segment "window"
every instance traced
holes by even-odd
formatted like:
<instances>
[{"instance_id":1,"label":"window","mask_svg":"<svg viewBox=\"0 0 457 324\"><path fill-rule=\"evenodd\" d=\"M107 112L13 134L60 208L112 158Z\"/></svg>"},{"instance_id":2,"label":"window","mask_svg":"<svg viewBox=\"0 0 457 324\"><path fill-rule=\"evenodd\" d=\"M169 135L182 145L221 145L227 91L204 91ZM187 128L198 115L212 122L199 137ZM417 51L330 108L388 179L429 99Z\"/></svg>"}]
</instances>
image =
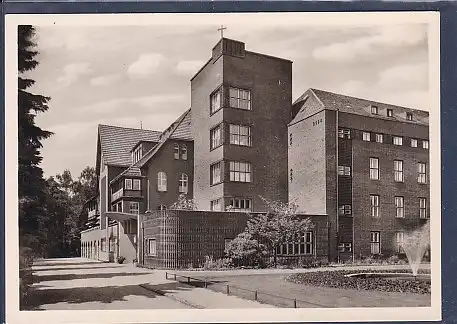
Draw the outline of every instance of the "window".
<instances>
[{"instance_id":1,"label":"window","mask_svg":"<svg viewBox=\"0 0 457 324\"><path fill-rule=\"evenodd\" d=\"M395 201L396 217L399 218L403 218L405 217L404 212L404 197L398 196L395 197Z\"/></svg>"},{"instance_id":2,"label":"window","mask_svg":"<svg viewBox=\"0 0 457 324\"><path fill-rule=\"evenodd\" d=\"M380 232L376 231L370 233L370 238L371 254L380 254L381 249L380 248Z\"/></svg>"},{"instance_id":3,"label":"window","mask_svg":"<svg viewBox=\"0 0 457 324\"><path fill-rule=\"evenodd\" d=\"M134 214L139 214L139 203L137 202L130 202L129 205L129 213Z\"/></svg>"},{"instance_id":4,"label":"window","mask_svg":"<svg viewBox=\"0 0 457 324\"><path fill-rule=\"evenodd\" d=\"M299 252L299 254L313 254L313 233L311 232L306 232L301 238Z\"/></svg>"},{"instance_id":5,"label":"window","mask_svg":"<svg viewBox=\"0 0 457 324\"><path fill-rule=\"evenodd\" d=\"M339 208L339 215L342 216L351 216L352 214L352 206L350 205L340 205Z\"/></svg>"},{"instance_id":6,"label":"window","mask_svg":"<svg viewBox=\"0 0 457 324\"><path fill-rule=\"evenodd\" d=\"M396 145L401 146L403 141L403 138L402 137L394 136L393 139L393 144Z\"/></svg>"},{"instance_id":7,"label":"window","mask_svg":"<svg viewBox=\"0 0 457 324\"><path fill-rule=\"evenodd\" d=\"M347 166L338 166L338 174L344 176L351 176L351 167Z\"/></svg>"},{"instance_id":8,"label":"window","mask_svg":"<svg viewBox=\"0 0 457 324\"><path fill-rule=\"evenodd\" d=\"M312 255L314 246L313 241L313 232L310 231L296 238L295 242L287 243L278 246L276 251L278 255Z\"/></svg>"},{"instance_id":9,"label":"window","mask_svg":"<svg viewBox=\"0 0 457 324\"><path fill-rule=\"evenodd\" d=\"M174 144L174 159L179 159L179 146L178 144Z\"/></svg>"},{"instance_id":10,"label":"window","mask_svg":"<svg viewBox=\"0 0 457 324\"><path fill-rule=\"evenodd\" d=\"M371 139L371 134L368 132L363 132L363 141L370 141Z\"/></svg>"},{"instance_id":11,"label":"window","mask_svg":"<svg viewBox=\"0 0 457 324\"><path fill-rule=\"evenodd\" d=\"M158 178L157 185L158 191L164 192L167 191L167 176L165 172L158 172Z\"/></svg>"},{"instance_id":12,"label":"window","mask_svg":"<svg viewBox=\"0 0 457 324\"><path fill-rule=\"evenodd\" d=\"M411 139L411 147L417 147L418 143L417 139Z\"/></svg>"},{"instance_id":13,"label":"window","mask_svg":"<svg viewBox=\"0 0 457 324\"><path fill-rule=\"evenodd\" d=\"M211 143L211 149L213 149L221 145L222 145L221 136L221 125L217 126L210 131Z\"/></svg>"},{"instance_id":14,"label":"window","mask_svg":"<svg viewBox=\"0 0 457 324\"><path fill-rule=\"evenodd\" d=\"M222 107L221 102L221 98L222 96L221 91L222 93L221 89L219 89L211 95L210 100L210 113L212 114L219 110Z\"/></svg>"},{"instance_id":15,"label":"window","mask_svg":"<svg viewBox=\"0 0 457 324\"><path fill-rule=\"evenodd\" d=\"M418 163L418 183L426 183L427 180L426 175L426 164L424 163Z\"/></svg>"},{"instance_id":16,"label":"window","mask_svg":"<svg viewBox=\"0 0 457 324\"><path fill-rule=\"evenodd\" d=\"M186 144L182 144L181 147L181 159L183 160L187 160L187 146Z\"/></svg>"},{"instance_id":17,"label":"window","mask_svg":"<svg viewBox=\"0 0 457 324\"><path fill-rule=\"evenodd\" d=\"M188 192L188 178L187 174L182 173L179 180L179 193L183 193L187 194Z\"/></svg>"},{"instance_id":18,"label":"window","mask_svg":"<svg viewBox=\"0 0 457 324\"><path fill-rule=\"evenodd\" d=\"M383 143L383 134L376 134L376 142L379 143Z\"/></svg>"},{"instance_id":19,"label":"window","mask_svg":"<svg viewBox=\"0 0 457 324\"><path fill-rule=\"evenodd\" d=\"M371 217L380 217L379 206L380 206L379 195L370 195L371 214Z\"/></svg>"},{"instance_id":20,"label":"window","mask_svg":"<svg viewBox=\"0 0 457 324\"><path fill-rule=\"evenodd\" d=\"M404 181L403 176L403 161L399 160L394 160L394 180L397 182L402 182Z\"/></svg>"},{"instance_id":21,"label":"window","mask_svg":"<svg viewBox=\"0 0 457 324\"><path fill-rule=\"evenodd\" d=\"M222 209L221 200L223 200L219 198L219 199L214 200L210 201L210 210L213 211L221 211Z\"/></svg>"},{"instance_id":22,"label":"window","mask_svg":"<svg viewBox=\"0 0 457 324\"><path fill-rule=\"evenodd\" d=\"M338 251L343 253L346 252L352 252L352 243L340 243L338 247Z\"/></svg>"},{"instance_id":23,"label":"window","mask_svg":"<svg viewBox=\"0 0 457 324\"><path fill-rule=\"evenodd\" d=\"M231 161L229 165L230 173L230 181L239 182L251 182L251 163L247 162L237 162Z\"/></svg>"},{"instance_id":24,"label":"window","mask_svg":"<svg viewBox=\"0 0 457 324\"><path fill-rule=\"evenodd\" d=\"M245 146L251 146L251 133L250 128L249 126L245 126L229 124L230 138L230 144L240 145Z\"/></svg>"},{"instance_id":25,"label":"window","mask_svg":"<svg viewBox=\"0 0 457 324\"><path fill-rule=\"evenodd\" d=\"M132 190L132 179L125 179L125 190Z\"/></svg>"},{"instance_id":26,"label":"window","mask_svg":"<svg viewBox=\"0 0 457 324\"><path fill-rule=\"evenodd\" d=\"M211 184L213 185L221 182L221 162L218 162L210 166L210 170Z\"/></svg>"},{"instance_id":27,"label":"window","mask_svg":"<svg viewBox=\"0 0 457 324\"><path fill-rule=\"evenodd\" d=\"M379 159L377 158L370 158L370 179L377 180L379 180Z\"/></svg>"},{"instance_id":28,"label":"window","mask_svg":"<svg viewBox=\"0 0 457 324\"><path fill-rule=\"evenodd\" d=\"M427 140L423 140L422 145L423 143L423 149L429 149L429 141Z\"/></svg>"},{"instance_id":29,"label":"window","mask_svg":"<svg viewBox=\"0 0 457 324\"><path fill-rule=\"evenodd\" d=\"M292 146L292 142L294 141L292 141L293 137L291 132L289 135L289 145Z\"/></svg>"},{"instance_id":30,"label":"window","mask_svg":"<svg viewBox=\"0 0 457 324\"><path fill-rule=\"evenodd\" d=\"M338 137L341 138L350 139L351 137L351 131L348 129L339 129L338 132Z\"/></svg>"},{"instance_id":31,"label":"window","mask_svg":"<svg viewBox=\"0 0 457 324\"><path fill-rule=\"evenodd\" d=\"M100 245L100 250L104 252L106 251L106 238L101 238Z\"/></svg>"},{"instance_id":32,"label":"window","mask_svg":"<svg viewBox=\"0 0 457 324\"><path fill-rule=\"evenodd\" d=\"M412 113L406 113L406 118L408 121L412 121L413 120L413 116Z\"/></svg>"},{"instance_id":33,"label":"window","mask_svg":"<svg viewBox=\"0 0 457 324\"><path fill-rule=\"evenodd\" d=\"M157 210L162 211L168 210L166 209L168 208L164 205L159 205L157 209Z\"/></svg>"},{"instance_id":34,"label":"window","mask_svg":"<svg viewBox=\"0 0 457 324\"><path fill-rule=\"evenodd\" d=\"M242 212L247 212L251 211L251 200L246 198L232 198L231 201L231 208L229 208L233 211Z\"/></svg>"},{"instance_id":35,"label":"window","mask_svg":"<svg viewBox=\"0 0 457 324\"><path fill-rule=\"evenodd\" d=\"M393 117L393 109L387 109L387 117Z\"/></svg>"},{"instance_id":36,"label":"window","mask_svg":"<svg viewBox=\"0 0 457 324\"><path fill-rule=\"evenodd\" d=\"M372 105L371 108L371 113L377 115L378 113L378 106Z\"/></svg>"},{"instance_id":37,"label":"window","mask_svg":"<svg viewBox=\"0 0 457 324\"><path fill-rule=\"evenodd\" d=\"M141 144L136 148L135 149L132 154L133 159L133 163L135 163L141 159L142 155L142 146Z\"/></svg>"},{"instance_id":38,"label":"window","mask_svg":"<svg viewBox=\"0 0 457 324\"><path fill-rule=\"evenodd\" d=\"M250 91L241 89L233 88L231 87L229 90L230 103L230 107L243 109L248 110L252 109L251 108L251 102Z\"/></svg>"},{"instance_id":39,"label":"window","mask_svg":"<svg viewBox=\"0 0 457 324\"><path fill-rule=\"evenodd\" d=\"M228 238L224 239L224 249L227 250L229 246L230 242L234 239L226 239Z\"/></svg>"},{"instance_id":40,"label":"window","mask_svg":"<svg viewBox=\"0 0 457 324\"><path fill-rule=\"evenodd\" d=\"M148 239L148 255L152 256L156 256L157 254L157 244L156 239Z\"/></svg>"},{"instance_id":41,"label":"window","mask_svg":"<svg viewBox=\"0 0 457 324\"><path fill-rule=\"evenodd\" d=\"M140 179L133 179L133 190L141 190L141 183Z\"/></svg>"},{"instance_id":42,"label":"window","mask_svg":"<svg viewBox=\"0 0 457 324\"><path fill-rule=\"evenodd\" d=\"M420 218L428 218L427 213L427 199L425 198L419 198L419 214Z\"/></svg>"},{"instance_id":43,"label":"window","mask_svg":"<svg viewBox=\"0 0 457 324\"><path fill-rule=\"evenodd\" d=\"M293 180L293 169L290 169L290 182L294 181Z\"/></svg>"},{"instance_id":44,"label":"window","mask_svg":"<svg viewBox=\"0 0 457 324\"><path fill-rule=\"evenodd\" d=\"M403 247L404 239L404 232L396 232L395 234L396 252L399 253L404 253Z\"/></svg>"}]
</instances>

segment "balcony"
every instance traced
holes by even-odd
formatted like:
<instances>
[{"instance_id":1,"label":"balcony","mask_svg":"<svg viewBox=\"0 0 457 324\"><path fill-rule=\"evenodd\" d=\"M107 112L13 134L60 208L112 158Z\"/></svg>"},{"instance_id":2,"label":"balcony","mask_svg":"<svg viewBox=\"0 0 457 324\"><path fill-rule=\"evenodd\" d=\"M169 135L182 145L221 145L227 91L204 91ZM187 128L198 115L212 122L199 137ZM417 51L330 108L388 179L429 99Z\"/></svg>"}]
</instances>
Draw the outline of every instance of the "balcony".
<instances>
[{"instance_id":1,"label":"balcony","mask_svg":"<svg viewBox=\"0 0 457 324\"><path fill-rule=\"evenodd\" d=\"M88 213L88 217L89 219L95 217L99 215L99 211L96 209L92 209L94 210L89 210Z\"/></svg>"},{"instance_id":2,"label":"balcony","mask_svg":"<svg viewBox=\"0 0 457 324\"><path fill-rule=\"evenodd\" d=\"M112 194L111 198L111 202L113 202L123 197L136 197L140 198L142 197L142 193L141 190L128 190L121 188Z\"/></svg>"},{"instance_id":3,"label":"balcony","mask_svg":"<svg viewBox=\"0 0 457 324\"><path fill-rule=\"evenodd\" d=\"M111 202L112 200L112 202L120 198L124 195L124 189L122 188L112 194Z\"/></svg>"}]
</instances>

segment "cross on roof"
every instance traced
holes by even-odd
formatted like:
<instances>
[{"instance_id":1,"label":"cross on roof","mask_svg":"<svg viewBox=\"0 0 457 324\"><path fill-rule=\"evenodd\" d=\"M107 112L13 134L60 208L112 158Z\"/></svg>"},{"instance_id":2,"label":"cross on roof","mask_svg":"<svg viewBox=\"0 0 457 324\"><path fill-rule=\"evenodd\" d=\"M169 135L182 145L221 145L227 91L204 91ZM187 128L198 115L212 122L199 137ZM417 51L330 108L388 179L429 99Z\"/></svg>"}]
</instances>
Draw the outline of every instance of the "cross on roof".
<instances>
[{"instance_id":1,"label":"cross on roof","mask_svg":"<svg viewBox=\"0 0 457 324\"><path fill-rule=\"evenodd\" d=\"M223 32L226 28L227 30L227 27L224 27L222 24L220 28L218 28L218 32L219 30L221 34L221 38L223 38Z\"/></svg>"}]
</instances>

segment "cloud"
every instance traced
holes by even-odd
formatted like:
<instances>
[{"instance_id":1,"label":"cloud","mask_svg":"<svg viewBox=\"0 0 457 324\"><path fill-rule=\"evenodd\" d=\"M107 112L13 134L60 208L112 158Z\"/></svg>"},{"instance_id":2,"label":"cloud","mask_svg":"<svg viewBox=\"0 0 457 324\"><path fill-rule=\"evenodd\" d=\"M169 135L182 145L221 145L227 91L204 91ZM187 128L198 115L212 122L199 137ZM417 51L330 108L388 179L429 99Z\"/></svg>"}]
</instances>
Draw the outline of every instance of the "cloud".
<instances>
[{"instance_id":1,"label":"cloud","mask_svg":"<svg viewBox=\"0 0 457 324\"><path fill-rule=\"evenodd\" d=\"M67 86L75 82L81 77L88 74L92 73L92 69L91 69L89 64L84 62L79 62L77 63L71 63L64 66L62 70L63 74L57 78L57 81L60 85Z\"/></svg>"},{"instance_id":2,"label":"cloud","mask_svg":"<svg viewBox=\"0 0 457 324\"><path fill-rule=\"evenodd\" d=\"M416 88L422 89L428 87L428 65L424 63L417 64L397 65L380 72L378 86L386 88L392 88L399 89L397 88L409 89Z\"/></svg>"},{"instance_id":3,"label":"cloud","mask_svg":"<svg viewBox=\"0 0 457 324\"><path fill-rule=\"evenodd\" d=\"M130 99L127 100L144 107L150 107L159 104L176 103L184 101L184 96L181 94L168 94L164 95L158 95L146 96Z\"/></svg>"},{"instance_id":4,"label":"cloud","mask_svg":"<svg viewBox=\"0 0 457 324\"><path fill-rule=\"evenodd\" d=\"M143 77L152 74L158 70L159 68L166 60L165 56L159 53L148 53L144 54L141 54L138 59L134 62L128 67L128 71L131 75Z\"/></svg>"},{"instance_id":5,"label":"cloud","mask_svg":"<svg viewBox=\"0 0 457 324\"><path fill-rule=\"evenodd\" d=\"M204 61L200 60L189 60L187 61L181 61L176 65L175 70L178 74L184 75L188 75L195 74L205 63Z\"/></svg>"},{"instance_id":6,"label":"cloud","mask_svg":"<svg viewBox=\"0 0 457 324\"><path fill-rule=\"evenodd\" d=\"M341 85L340 87L339 85L337 92L342 94L349 95L353 95L357 94L360 90L366 88L366 82L359 80L349 80Z\"/></svg>"},{"instance_id":7,"label":"cloud","mask_svg":"<svg viewBox=\"0 0 457 324\"><path fill-rule=\"evenodd\" d=\"M109 75L104 75L90 79L90 84L93 86L105 86L113 84L119 80L120 80L120 75L118 74L107 74Z\"/></svg>"},{"instance_id":8,"label":"cloud","mask_svg":"<svg viewBox=\"0 0 457 324\"><path fill-rule=\"evenodd\" d=\"M345 42L338 42L315 48L312 53L313 57L318 60L329 61L344 62L353 61L361 57L382 54L386 51L393 48L414 46L424 43L427 38L427 32L424 25L391 25L376 28L371 35L350 39Z\"/></svg>"}]
</instances>

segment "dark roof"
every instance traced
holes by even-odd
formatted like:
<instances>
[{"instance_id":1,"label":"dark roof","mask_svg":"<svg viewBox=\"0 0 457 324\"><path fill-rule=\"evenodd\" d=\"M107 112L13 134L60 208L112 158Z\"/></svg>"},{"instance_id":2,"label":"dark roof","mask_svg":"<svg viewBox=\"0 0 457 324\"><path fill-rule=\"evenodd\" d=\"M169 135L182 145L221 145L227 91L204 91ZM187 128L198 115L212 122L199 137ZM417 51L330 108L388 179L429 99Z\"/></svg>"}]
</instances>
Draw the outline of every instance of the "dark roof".
<instances>
[{"instance_id":1,"label":"dark roof","mask_svg":"<svg viewBox=\"0 0 457 324\"><path fill-rule=\"evenodd\" d=\"M302 106L295 117L291 124L295 123L310 116L306 110L306 98L313 94L322 105L322 109L337 110L341 112L388 120L393 120L415 124L428 125L429 121L429 113L425 111L374 101L371 100L348 96L327 91L312 88L308 90L294 102L294 106ZM379 115L375 115L371 113L371 106L378 106ZM394 115L393 117L387 117L386 110L392 108ZM413 113L413 120L411 121L406 119L406 113Z\"/></svg>"},{"instance_id":2,"label":"dark roof","mask_svg":"<svg viewBox=\"0 0 457 324\"><path fill-rule=\"evenodd\" d=\"M128 166L131 165L131 149L141 140L158 142L158 138L161 132L150 130L129 128L100 124L98 127L99 138L101 150L101 154L103 155L104 162L108 165Z\"/></svg>"},{"instance_id":3,"label":"dark roof","mask_svg":"<svg viewBox=\"0 0 457 324\"><path fill-rule=\"evenodd\" d=\"M189 109L185 114L183 119L182 120L177 126L173 133L171 134L170 138L172 139L193 140L191 125L191 110Z\"/></svg>"}]
</instances>

